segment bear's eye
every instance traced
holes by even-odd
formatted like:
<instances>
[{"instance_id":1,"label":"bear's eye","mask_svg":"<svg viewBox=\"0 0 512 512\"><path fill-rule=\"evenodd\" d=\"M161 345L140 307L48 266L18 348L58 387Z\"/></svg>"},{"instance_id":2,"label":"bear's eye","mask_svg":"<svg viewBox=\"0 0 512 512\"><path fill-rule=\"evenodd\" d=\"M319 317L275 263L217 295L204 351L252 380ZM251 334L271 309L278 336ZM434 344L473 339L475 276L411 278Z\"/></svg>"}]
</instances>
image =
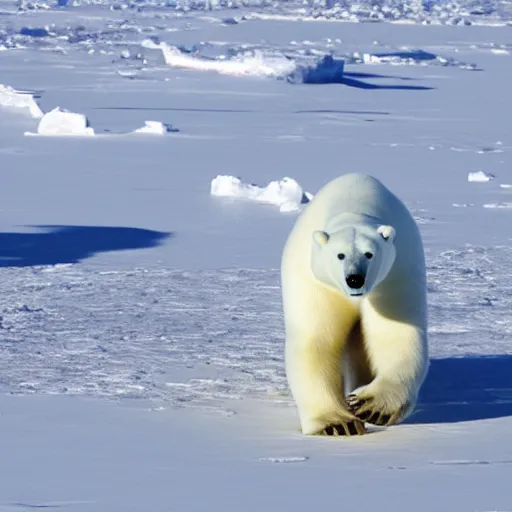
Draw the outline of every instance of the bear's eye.
<instances>
[{"instance_id":1,"label":"bear's eye","mask_svg":"<svg viewBox=\"0 0 512 512\"><path fill-rule=\"evenodd\" d=\"M346 256L342 253L339 253L337 256L339 260L343 260L345 257Z\"/></svg>"},{"instance_id":2,"label":"bear's eye","mask_svg":"<svg viewBox=\"0 0 512 512\"><path fill-rule=\"evenodd\" d=\"M365 255L367 259L371 259L373 256L374 255L370 252L366 252Z\"/></svg>"}]
</instances>

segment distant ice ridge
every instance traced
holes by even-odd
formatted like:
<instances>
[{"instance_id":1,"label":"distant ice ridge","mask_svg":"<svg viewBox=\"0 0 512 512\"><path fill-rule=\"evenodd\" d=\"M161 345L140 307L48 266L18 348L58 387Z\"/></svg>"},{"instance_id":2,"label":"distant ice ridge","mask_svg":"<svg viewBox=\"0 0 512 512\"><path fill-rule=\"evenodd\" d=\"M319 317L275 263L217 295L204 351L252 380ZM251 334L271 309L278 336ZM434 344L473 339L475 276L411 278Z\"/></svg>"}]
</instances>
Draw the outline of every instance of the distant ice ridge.
<instances>
[{"instance_id":1,"label":"distant ice ridge","mask_svg":"<svg viewBox=\"0 0 512 512\"><path fill-rule=\"evenodd\" d=\"M131 0L76 0L72 2L60 0L5 0L9 10L26 11L60 9L72 3L73 10L86 9L91 5L112 10L134 12L134 7L147 15L153 12L160 14L162 10L182 12L198 11L235 10L246 7L255 11L245 15L246 18L261 19L329 20L336 21L410 22L428 24L457 25L486 24L493 25L504 24L512 19L510 1L492 0L460 0L453 2L445 0L435 1L419 0L359 0L348 2L344 0L319 0L304 2L304 0L278 0L271 2L264 0L184 0L180 1L158 0L135 1Z\"/></svg>"},{"instance_id":2,"label":"distant ice ridge","mask_svg":"<svg viewBox=\"0 0 512 512\"><path fill-rule=\"evenodd\" d=\"M499 203L492 203L484 204L483 206L484 208L493 209L512 209L512 203L510 202L501 202Z\"/></svg>"},{"instance_id":3,"label":"distant ice ridge","mask_svg":"<svg viewBox=\"0 0 512 512\"><path fill-rule=\"evenodd\" d=\"M382 0L378 2L370 0L361 0L353 2L347 2L343 0L321 0L305 4L296 0L286 1L282 0L273 5L274 7L251 13L247 18L258 19L284 19L302 21L339 21L360 22L364 21L381 22L402 22L428 24L466 26L474 24L479 25L502 26L510 23L512 16L509 2L501 2L497 0L464 0L456 2L451 2L442 0L437 2L410 0Z\"/></svg>"},{"instance_id":4,"label":"distant ice ridge","mask_svg":"<svg viewBox=\"0 0 512 512\"><path fill-rule=\"evenodd\" d=\"M312 62L300 62L281 53L271 53L256 49L242 52L227 56L222 55L216 58L208 57L182 50L175 46L171 46L165 43L156 43L149 39L145 39L141 44L145 49L158 49L162 51L166 64L173 67L199 71L206 71L235 76L258 77L267 77L281 79L285 79L291 83L341 83L343 76L344 60L336 59L329 55L325 55Z\"/></svg>"},{"instance_id":5,"label":"distant ice ridge","mask_svg":"<svg viewBox=\"0 0 512 512\"><path fill-rule=\"evenodd\" d=\"M20 91L8 86L0 84L0 107L16 108L28 110L30 115L35 118L42 118L43 113L36 101L33 94L24 91Z\"/></svg>"},{"instance_id":6,"label":"distant ice ridge","mask_svg":"<svg viewBox=\"0 0 512 512\"><path fill-rule=\"evenodd\" d=\"M284 77L296 70L296 64L294 60L288 59L284 55L269 56L260 51L255 51L250 54L240 54L228 59L224 58L214 59L196 56L182 52L179 48L162 43L157 44L150 40L144 40L141 46L151 49L159 49L162 51L165 61L169 66L194 70L205 71L209 71L236 76L273 77Z\"/></svg>"},{"instance_id":7,"label":"distant ice ridge","mask_svg":"<svg viewBox=\"0 0 512 512\"><path fill-rule=\"evenodd\" d=\"M219 175L211 181L211 194L215 196L229 197L249 200L271 204L278 206L281 212L292 212L300 210L303 204L308 203L314 196L304 190L293 178L285 177L278 181L271 181L266 187L262 187L252 184L243 183L239 178L231 176Z\"/></svg>"}]
</instances>

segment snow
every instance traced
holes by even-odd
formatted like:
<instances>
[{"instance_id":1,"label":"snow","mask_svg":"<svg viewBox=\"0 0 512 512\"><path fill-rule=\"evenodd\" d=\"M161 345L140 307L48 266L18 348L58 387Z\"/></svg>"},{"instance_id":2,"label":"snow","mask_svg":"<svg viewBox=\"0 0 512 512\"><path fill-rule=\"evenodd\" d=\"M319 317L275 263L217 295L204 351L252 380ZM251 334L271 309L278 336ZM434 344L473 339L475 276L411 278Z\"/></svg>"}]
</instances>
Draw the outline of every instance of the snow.
<instances>
[{"instance_id":1,"label":"snow","mask_svg":"<svg viewBox=\"0 0 512 512\"><path fill-rule=\"evenodd\" d=\"M477 171L473 172L468 173L468 181L471 182L488 182L493 179L495 178L495 176L489 173L487 173L483 171Z\"/></svg>"},{"instance_id":2,"label":"snow","mask_svg":"<svg viewBox=\"0 0 512 512\"><path fill-rule=\"evenodd\" d=\"M2 428L12 434L0 438L0 467L4 476L3 507L7 512L40 508L105 511L120 510L168 510L169 505L196 512L208 507L217 510L282 510L291 504L299 510L308 510L320 500L324 503L357 503L368 483L379 488L379 499L391 503L398 493L402 500L388 509L409 510L411 502L421 512L448 507L452 510L506 511L509 498L506 489L510 474L511 459L496 438L502 438L507 421L503 419L476 422L470 431L451 424L433 426L406 425L354 439L303 438L294 431L289 408L256 404L241 409L239 415L227 416L187 409L154 411L152 402L127 400L108 402L67 396L2 396ZM308 460L292 463L275 462L291 458ZM471 506L464 508L469 494L473 500ZM338 478L333 489L332 474Z\"/></svg>"},{"instance_id":3,"label":"snow","mask_svg":"<svg viewBox=\"0 0 512 512\"><path fill-rule=\"evenodd\" d=\"M265 187L244 183L238 177L219 175L211 181L211 194L215 196L229 197L267 203L278 206L281 212L293 212L301 209L302 205L307 203L313 198L312 194L305 192L302 188L294 179L286 177L278 181L272 181Z\"/></svg>"},{"instance_id":4,"label":"snow","mask_svg":"<svg viewBox=\"0 0 512 512\"><path fill-rule=\"evenodd\" d=\"M28 110L30 115L35 118L39 118L43 116L43 113L39 107L34 97L34 95L24 91L18 91L13 88L12 87L0 84L0 108L3 107Z\"/></svg>"},{"instance_id":5,"label":"snow","mask_svg":"<svg viewBox=\"0 0 512 512\"><path fill-rule=\"evenodd\" d=\"M510 84L512 79L509 5L503 2L420 4L415 1L339 4L289 2L240 4L190 2L85 0L74 2L0 0L0 72L3 85L0 112L0 165L2 172L0 230L0 475L0 510L10 512L44 507L102 512L185 510L307 510L345 506L403 512L511 510L512 455L507 442L512 427L511 336L512 281L511 196ZM431 367L415 414L406 423L353 439L302 436L285 377L279 264L283 244L300 210L324 183L343 172L373 173L406 202L417 221L426 246ZM24 136L36 132L42 115L56 110L78 114L81 130L93 127L96 137ZM233 75L222 71L252 60L255 69L274 61L294 68L291 73ZM167 65L160 44L177 49L186 63L214 62L212 71ZM479 171L497 177L482 184L468 181L468 173Z\"/></svg>"}]
</instances>

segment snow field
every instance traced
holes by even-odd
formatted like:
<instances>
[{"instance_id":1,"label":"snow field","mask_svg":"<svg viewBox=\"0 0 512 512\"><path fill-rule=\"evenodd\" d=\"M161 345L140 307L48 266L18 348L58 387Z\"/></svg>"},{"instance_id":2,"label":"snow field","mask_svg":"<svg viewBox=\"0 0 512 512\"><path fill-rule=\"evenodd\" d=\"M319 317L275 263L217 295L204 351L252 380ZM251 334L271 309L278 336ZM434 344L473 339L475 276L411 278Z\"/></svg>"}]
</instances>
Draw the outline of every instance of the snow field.
<instances>
[{"instance_id":1,"label":"snow field","mask_svg":"<svg viewBox=\"0 0 512 512\"><path fill-rule=\"evenodd\" d=\"M250 512L350 507L363 510L484 512L510 510L511 455L506 442L512 417L511 348L512 254L510 244L510 154L509 121L510 43L507 29L466 26L499 18L496 4L486 4L487 14L474 14L480 6L448 5L410 11L406 5L364 7L336 8L276 4L259 10L263 17L297 17L298 22L258 19L245 9L199 11L152 0L144 3L67 2L62 8L41 0L14 4L0 1L0 68L3 82L32 95L47 115L58 106L88 118L95 137L23 137L25 131L36 132L39 119L30 118L30 108L0 107L1 209L0 268L0 421L2 428L0 510L10 512L52 507L78 512L246 510ZM415 414L405 425L374 430L359 439L306 438L299 433L295 407L286 386L279 274L279 253L295 216L322 184L344 171L372 172L398 193L410 208L424 236L427 259L431 367ZM386 20L438 20L439 25L321 22L322 18L378 19L386 11ZM271 59L296 66L292 75L254 75L256 65L267 66ZM187 67L166 64L162 51L141 45L147 39L170 46ZM228 68L234 63L255 66L240 77L222 71L190 69L198 63ZM467 175L479 171L491 180L473 182ZM152 136L173 131L166 119L181 129L172 137ZM309 72L321 68L328 77Z\"/></svg>"},{"instance_id":2,"label":"snow field","mask_svg":"<svg viewBox=\"0 0 512 512\"><path fill-rule=\"evenodd\" d=\"M3 292L0 302L3 338L0 348L2 367L2 391L16 394L61 394L125 398L163 399L164 406L192 406L224 410L226 401L254 398L283 401L294 407L285 381L279 270L230 269L213 271L192 271L165 269L97 270L87 265L24 266L4 268L1 273ZM469 246L456 250L446 250L435 256L427 253L430 314L430 349L432 359L458 362L455 358L512 355L509 341L512 325L508 312L512 306L512 283L507 275L512 262L512 249L505 245L489 247ZM512 403L512 394L504 388L478 389L478 379L464 390L454 384L457 393L450 394L450 401L462 408L465 400L472 402L480 394L483 401ZM443 374L441 382L435 380L425 386L429 407L443 407L450 374Z\"/></svg>"}]
</instances>

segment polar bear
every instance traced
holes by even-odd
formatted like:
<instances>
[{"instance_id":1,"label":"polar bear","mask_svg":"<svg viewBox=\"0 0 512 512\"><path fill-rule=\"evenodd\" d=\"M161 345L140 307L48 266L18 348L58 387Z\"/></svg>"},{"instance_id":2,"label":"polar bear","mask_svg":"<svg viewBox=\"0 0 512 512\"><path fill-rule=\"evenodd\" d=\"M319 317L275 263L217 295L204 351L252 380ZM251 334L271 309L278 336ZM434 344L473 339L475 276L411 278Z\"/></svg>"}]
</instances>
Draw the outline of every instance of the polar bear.
<instances>
[{"instance_id":1,"label":"polar bear","mask_svg":"<svg viewBox=\"0 0 512 512\"><path fill-rule=\"evenodd\" d=\"M363 174L345 174L326 184L300 214L285 244L282 255L281 280L286 340L285 349L286 377L298 410L303 434L353 435L365 433L364 422L379 425L392 425L404 420L413 410L428 367L426 275L423 245L417 225L407 207L376 178Z\"/></svg>"}]
</instances>

